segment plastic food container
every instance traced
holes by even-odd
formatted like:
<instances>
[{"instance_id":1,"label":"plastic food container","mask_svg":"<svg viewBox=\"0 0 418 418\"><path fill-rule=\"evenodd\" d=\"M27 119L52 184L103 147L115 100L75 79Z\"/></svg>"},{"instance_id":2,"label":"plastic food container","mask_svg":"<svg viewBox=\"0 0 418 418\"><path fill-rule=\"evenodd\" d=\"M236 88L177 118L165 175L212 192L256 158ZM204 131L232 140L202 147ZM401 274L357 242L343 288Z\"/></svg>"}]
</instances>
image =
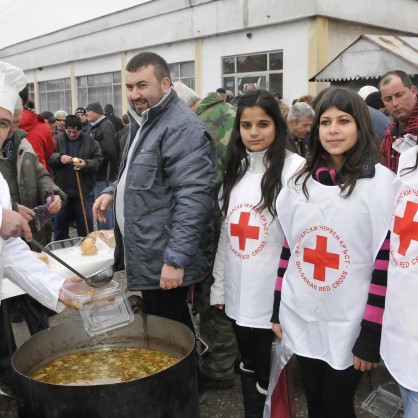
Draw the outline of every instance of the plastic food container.
<instances>
[{"instance_id":1,"label":"plastic food container","mask_svg":"<svg viewBox=\"0 0 418 418\"><path fill-rule=\"evenodd\" d=\"M55 251L60 250L76 247L80 247L82 242L83 238L79 237L75 238L73 238L59 241L55 241L51 242L45 246L45 247L51 251Z\"/></svg>"},{"instance_id":2,"label":"plastic food container","mask_svg":"<svg viewBox=\"0 0 418 418\"><path fill-rule=\"evenodd\" d=\"M85 282L71 283L63 285L63 291L71 301L70 303L75 309L79 309L84 325L85 330L91 337L132 323L134 319L134 315L126 296L122 294L116 281L112 280L105 286L98 288L89 287Z\"/></svg>"},{"instance_id":3,"label":"plastic food container","mask_svg":"<svg viewBox=\"0 0 418 418\"><path fill-rule=\"evenodd\" d=\"M394 394L386 390L381 387L371 392L366 399L362 402L362 408L378 417L383 418L391 418L395 417L397 413L402 406L402 402L401 398Z\"/></svg>"},{"instance_id":4,"label":"plastic food container","mask_svg":"<svg viewBox=\"0 0 418 418\"><path fill-rule=\"evenodd\" d=\"M70 303L74 309L80 309L81 303L82 300L89 299L95 296L108 293L117 290L119 285L115 280L111 280L107 285L99 288L95 288L88 286L85 282L69 283L63 285L62 289L66 296L71 299Z\"/></svg>"},{"instance_id":5,"label":"plastic food container","mask_svg":"<svg viewBox=\"0 0 418 418\"><path fill-rule=\"evenodd\" d=\"M126 298L119 289L114 291L106 292L88 299L83 299L80 304L80 311L86 332L91 336L98 335L117 328L131 324L134 320L134 315L130 305Z\"/></svg>"}]
</instances>

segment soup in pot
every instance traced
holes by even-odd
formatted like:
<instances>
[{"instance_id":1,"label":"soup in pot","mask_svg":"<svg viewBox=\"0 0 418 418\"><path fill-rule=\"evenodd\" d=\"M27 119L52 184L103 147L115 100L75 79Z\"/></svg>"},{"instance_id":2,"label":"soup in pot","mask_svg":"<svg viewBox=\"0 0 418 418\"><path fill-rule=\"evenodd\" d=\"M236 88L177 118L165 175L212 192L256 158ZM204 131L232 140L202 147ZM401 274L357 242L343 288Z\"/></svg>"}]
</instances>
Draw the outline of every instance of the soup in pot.
<instances>
[{"instance_id":1,"label":"soup in pot","mask_svg":"<svg viewBox=\"0 0 418 418\"><path fill-rule=\"evenodd\" d=\"M50 362L37 369L31 376L33 379L50 384L63 385L93 385L117 383L139 379L164 370L176 364L180 359L167 353L143 348L130 347L128 348L106 348L83 351L61 357Z\"/></svg>"}]
</instances>

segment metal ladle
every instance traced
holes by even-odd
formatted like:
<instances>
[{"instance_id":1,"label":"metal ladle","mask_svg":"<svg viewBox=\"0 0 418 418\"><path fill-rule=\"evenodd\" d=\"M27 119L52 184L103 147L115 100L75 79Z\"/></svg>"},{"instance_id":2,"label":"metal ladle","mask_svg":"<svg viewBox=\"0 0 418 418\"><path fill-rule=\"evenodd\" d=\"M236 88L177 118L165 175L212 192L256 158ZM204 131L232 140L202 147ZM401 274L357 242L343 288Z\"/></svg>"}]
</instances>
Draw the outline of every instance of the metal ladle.
<instances>
[{"instance_id":1,"label":"metal ladle","mask_svg":"<svg viewBox=\"0 0 418 418\"><path fill-rule=\"evenodd\" d=\"M114 270L113 266L107 267L93 274L88 277L86 277L65 262L48 249L38 242L33 239L29 242L47 254L65 267L73 273L78 276L85 281L87 285L91 287L98 288L102 287L108 284L112 279L114 274Z\"/></svg>"}]
</instances>

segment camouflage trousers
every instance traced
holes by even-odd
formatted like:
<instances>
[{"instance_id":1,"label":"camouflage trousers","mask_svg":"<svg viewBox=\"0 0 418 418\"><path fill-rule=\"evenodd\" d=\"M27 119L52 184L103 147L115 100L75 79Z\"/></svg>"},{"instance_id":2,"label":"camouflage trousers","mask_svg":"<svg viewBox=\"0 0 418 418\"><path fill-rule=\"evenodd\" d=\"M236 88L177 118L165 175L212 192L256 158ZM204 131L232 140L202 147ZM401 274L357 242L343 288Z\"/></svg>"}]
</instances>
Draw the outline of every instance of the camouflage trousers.
<instances>
[{"instance_id":1,"label":"camouflage trousers","mask_svg":"<svg viewBox=\"0 0 418 418\"><path fill-rule=\"evenodd\" d=\"M200 359L199 366L200 373L209 381L226 382L234 382L234 365L238 356L238 348L231 321L227 316L224 311L210 306L210 289L214 281L212 274L209 274L201 284L201 292L199 301L197 307L200 318L200 335L204 341L208 344L209 348L206 354Z\"/></svg>"}]
</instances>

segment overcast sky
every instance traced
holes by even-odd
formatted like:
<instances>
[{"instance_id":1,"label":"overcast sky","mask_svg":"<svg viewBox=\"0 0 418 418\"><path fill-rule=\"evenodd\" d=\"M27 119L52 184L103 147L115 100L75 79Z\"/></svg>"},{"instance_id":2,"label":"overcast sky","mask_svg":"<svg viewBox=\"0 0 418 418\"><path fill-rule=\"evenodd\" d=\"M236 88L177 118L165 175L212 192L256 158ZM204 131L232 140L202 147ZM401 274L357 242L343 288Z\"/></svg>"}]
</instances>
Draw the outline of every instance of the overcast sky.
<instances>
[{"instance_id":1,"label":"overcast sky","mask_svg":"<svg viewBox=\"0 0 418 418\"><path fill-rule=\"evenodd\" d=\"M101 16L125 9L150 0L0 0L1 10L0 39L0 49L39 36Z\"/></svg>"}]
</instances>

